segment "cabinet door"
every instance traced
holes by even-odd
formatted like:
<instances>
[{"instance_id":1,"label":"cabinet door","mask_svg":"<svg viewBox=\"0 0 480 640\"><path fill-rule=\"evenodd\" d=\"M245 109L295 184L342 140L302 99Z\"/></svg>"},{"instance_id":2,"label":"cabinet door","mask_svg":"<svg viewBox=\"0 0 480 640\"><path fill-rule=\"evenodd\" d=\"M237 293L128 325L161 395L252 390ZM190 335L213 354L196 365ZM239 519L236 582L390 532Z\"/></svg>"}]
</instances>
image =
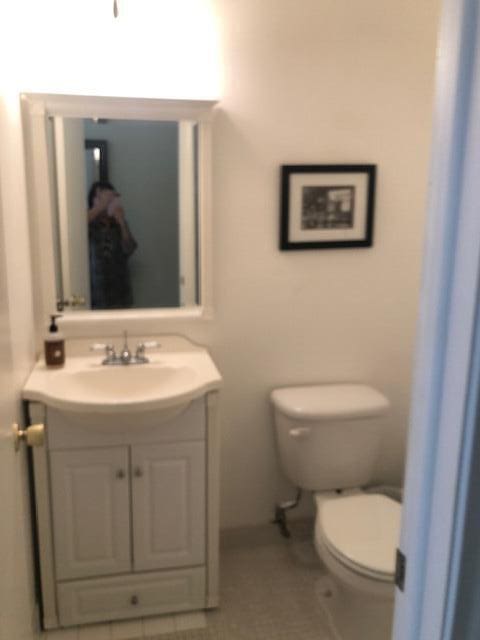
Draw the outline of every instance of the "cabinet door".
<instances>
[{"instance_id":1,"label":"cabinet door","mask_svg":"<svg viewBox=\"0 0 480 640\"><path fill-rule=\"evenodd\" d=\"M205 562L205 442L186 442L151 445L132 446L132 483L134 558L134 569L138 571L160 568L200 565Z\"/></svg>"},{"instance_id":2,"label":"cabinet door","mask_svg":"<svg viewBox=\"0 0 480 640\"><path fill-rule=\"evenodd\" d=\"M128 448L124 447L62 451L54 451L50 455L54 541L57 580L61 580L82 577L115 574L131 570L130 540Z\"/></svg>"}]
</instances>

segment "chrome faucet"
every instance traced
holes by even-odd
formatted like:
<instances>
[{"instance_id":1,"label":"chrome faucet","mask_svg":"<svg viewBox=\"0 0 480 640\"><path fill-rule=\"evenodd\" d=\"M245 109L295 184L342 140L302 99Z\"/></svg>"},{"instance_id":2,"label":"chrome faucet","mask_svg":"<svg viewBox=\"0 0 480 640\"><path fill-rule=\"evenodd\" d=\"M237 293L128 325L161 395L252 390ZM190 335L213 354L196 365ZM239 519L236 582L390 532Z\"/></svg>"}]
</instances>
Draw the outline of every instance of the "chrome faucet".
<instances>
[{"instance_id":1,"label":"chrome faucet","mask_svg":"<svg viewBox=\"0 0 480 640\"><path fill-rule=\"evenodd\" d=\"M122 350L120 354L120 359L122 364L130 364L132 361L132 355L128 345L128 335L126 330L125 329L123 336L124 334L124 344Z\"/></svg>"},{"instance_id":2,"label":"chrome faucet","mask_svg":"<svg viewBox=\"0 0 480 640\"><path fill-rule=\"evenodd\" d=\"M91 351L104 350L105 352L105 357L101 365L119 365L142 364L148 363L149 359L145 355L146 348L153 348L161 346L157 341L148 341L137 344L135 354L132 354L128 345L128 336L127 331L124 331L124 343L121 352L117 354L113 345L104 343L96 343L91 346Z\"/></svg>"}]
</instances>

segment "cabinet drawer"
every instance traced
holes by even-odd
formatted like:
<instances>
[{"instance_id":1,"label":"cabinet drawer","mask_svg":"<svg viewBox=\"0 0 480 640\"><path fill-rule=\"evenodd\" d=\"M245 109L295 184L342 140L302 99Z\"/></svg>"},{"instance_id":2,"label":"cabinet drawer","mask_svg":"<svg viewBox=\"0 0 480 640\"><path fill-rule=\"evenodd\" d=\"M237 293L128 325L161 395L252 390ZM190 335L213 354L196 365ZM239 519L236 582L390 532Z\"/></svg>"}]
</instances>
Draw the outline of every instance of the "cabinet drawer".
<instances>
[{"instance_id":1,"label":"cabinet drawer","mask_svg":"<svg viewBox=\"0 0 480 640\"><path fill-rule=\"evenodd\" d=\"M205 608L205 567L197 567L188 569L104 578L62 583L57 586L58 605L60 625L67 626L95 622L154 615Z\"/></svg>"}]
</instances>

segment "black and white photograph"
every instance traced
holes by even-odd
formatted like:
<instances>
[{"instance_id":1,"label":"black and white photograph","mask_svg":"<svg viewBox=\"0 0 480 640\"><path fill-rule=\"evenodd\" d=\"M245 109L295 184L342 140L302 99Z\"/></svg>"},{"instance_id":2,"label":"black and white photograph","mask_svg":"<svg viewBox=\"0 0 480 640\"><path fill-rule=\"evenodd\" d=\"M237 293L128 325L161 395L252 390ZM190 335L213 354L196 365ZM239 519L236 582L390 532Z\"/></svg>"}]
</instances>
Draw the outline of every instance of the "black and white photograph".
<instances>
[{"instance_id":1,"label":"black and white photograph","mask_svg":"<svg viewBox=\"0 0 480 640\"><path fill-rule=\"evenodd\" d=\"M306 186L302 188L302 219L301 223L302 229L349 228L353 228L354 214L355 186L348 185L343 187L329 186L322 187L316 186Z\"/></svg>"},{"instance_id":2,"label":"black and white photograph","mask_svg":"<svg viewBox=\"0 0 480 640\"><path fill-rule=\"evenodd\" d=\"M373 233L374 194L376 166L372 165L283 165L282 170L281 197L281 226L280 249L285 250L325 248L367 247L372 245Z\"/></svg>"}]
</instances>

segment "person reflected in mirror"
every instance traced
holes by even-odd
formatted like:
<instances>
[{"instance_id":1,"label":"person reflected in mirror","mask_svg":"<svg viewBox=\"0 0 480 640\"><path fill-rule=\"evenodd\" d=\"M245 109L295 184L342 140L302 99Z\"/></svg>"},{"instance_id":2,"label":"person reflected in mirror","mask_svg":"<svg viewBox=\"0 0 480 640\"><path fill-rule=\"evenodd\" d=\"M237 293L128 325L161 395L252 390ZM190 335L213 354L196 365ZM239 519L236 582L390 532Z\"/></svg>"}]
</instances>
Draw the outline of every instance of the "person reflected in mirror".
<instances>
[{"instance_id":1,"label":"person reflected in mirror","mask_svg":"<svg viewBox=\"0 0 480 640\"><path fill-rule=\"evenodd\" d=\"M137 243L130 230L120 196L112 184L108 182L94 182L91 187L88 194L88 227L90 271L91 309L118 309L132 307L133 299L128 266L128 260L137 247Z\"/></svg>"}]
</instances>

